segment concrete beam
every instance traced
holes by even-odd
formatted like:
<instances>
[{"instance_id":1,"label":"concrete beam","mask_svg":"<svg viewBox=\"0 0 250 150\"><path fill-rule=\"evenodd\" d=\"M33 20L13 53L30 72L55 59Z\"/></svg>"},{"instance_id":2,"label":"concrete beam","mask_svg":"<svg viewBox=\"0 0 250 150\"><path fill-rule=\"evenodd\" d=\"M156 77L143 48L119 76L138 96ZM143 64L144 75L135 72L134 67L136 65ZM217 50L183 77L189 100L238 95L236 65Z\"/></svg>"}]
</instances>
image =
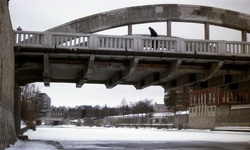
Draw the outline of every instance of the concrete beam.
<instances>
[{"instance_id":1,"label":"concrete beam","mask_svg":"<svg viewBox=\"0 0 250 150\"><path fill-rule=\"evenodd\" d=\"M167 22L167 36L170 37L172 36L172 32L171 21L169 19Z\"/></svg>"},{"instance_id":2,"label":"concrete beam","mask_svg":"<svg viewBox=\"0 0 250 150\"><path fill-rule=\"evenodd\" d=\"M110 89L121 83L125 81L127 76L127 71L119 71L114 74L113 75L107 82L105 85L106 85L106 88Z\"/></svg>"},{"instance_id":3,"label":"concrete beam","mask_svg":"<svg viewBox=\"0 0 250 150\"><path fill-rule=\"evenodd\" d=\"M44 64L43 62L44 66L43 75L44 86L48 87L49 85L50 87L50 78L51 74L50 73L49 58L49 54L44 54Z\"/></svg>"},{"instance_id":4,"label":"concrete beam","mask_svg":"<svg viewBox=\"0 0 250 150\"><path fill-rule=\"evenodd\" d=\"M149 75L137 82L134 86L136 89L142 89L154 84L158 82L159 82L160 79L163 74L164 73L156 72L158 73L153 73Z\"/></svg>"},{"instance_id":5,"label":"concrete beam","mask_svg":"<svg viewBox=\"0 0 250 150\"><path fill-rule=\"evenodd\" d=\"M128 25L128 35L132 35L132 25L130 25L132 24Z\"/></svg>"},{"instance_id":6,"label":"concrete beam","mask_svg":"<svg viewBox=\"0 0 250 150\"><path fill-rule=\"evenodd\" d=\"M178 69L181 64L182 61L179 59L175 61L173 61L172 60L171 65L167 72L159 72L151 74L147 76L143 79L136 83L138 84L135 85L136 89L142 89L152 85L156 84L162 80L165 80L166 78L170 78Z\"/></svg>"},{"instance_id":7,"label":"concrete beam","mask_svg":"<svg viewBox=\"0 0 250 150\"><path fill-rule=\"evenodd\" d=\"M174 79L168 82L164 85L162 85L164 89L169 90L178 88L182 87L189 86L193 85L199 82L203 79L205 78L205 74L199 74L194 73L186 75L179 77L181 78L175 79Z\"/></svg>"},{"instance_id":8,"label":"concrete beam","mask_svg":"<svg viewBox=\"0 0 250 150\"><path fill-rule=\"evenodd\" d=\"M88 62L88 66L80 73L78 81L76 84L77 89L78 88L81 88L83 84L87 82L87 81L90 77L92 73L92 71L94 64L95 60L95 56L93 55L91 55Z\"/></svg>"},{"instance_id":9,"label":"concrete beam","mask_svg":"<svg viewBox=\"0 0 250 150\"><path fill-rule=\"evenodd\" d=\"M245 88L250 89L250 80L248 80L246 81L240 82L239 84L239 88Z\"/></svg>"},{"instance_id":10,"label":"concrete beam","mask_svg":"<svg viewBox=\"0 0 250 150\"><path fill-rule=\"evenodd\" d=\"M226 85L219 88L221 88L225 91L229 91L237 89L250 89L250 80L248 80L246 81L240 82L232 84Z\"/></svg>"},{"instance_id":11,"label":"concrete beam","mask_svg":"<svg viewBox=\"0 0 250 150\"><path fill-rule=\"evenodd\" d=\"M124 71L119 71L117 72L107 81L106 86L109 90L110 89L123 82L131 75L133 74L139 61L139 58L134 58L134 59L130 61L130 65L128 70Z\"/></svg>"},{"instance_id":12,"label":"concrete beam","mask_svg":"<svg viewBox=\"0 0 250 150\"><path fill-rule=\"evenodd\" d=\"M250 80L250 70L249 70L247 71L246 71L241 74L229 74L231 75L226 74L215 78L213 78L207 81L203 82L201 82L195 85L194 89L198 90L199 89L209 88L214 87L222 87L226 89L231 89L233 85L238 84L240 82L245 82L249 80Z\"/></svg>"},{"instance_id":13,"label":"concrete beam","mask_svg":"<svg viewBox=\"0 0 250 150\"><path fill-rule=\"evenodd\" d=\"M173 61L172 60L171 65L166 77L168 78L172 76L178 69L182 62L182 61L183 60L179 59L175 61Z\"/></svg>"},{"instance_id":14,"label":"concrete beam","mask_svg":"<svg viewBox=\"0 0 250 150\"><path fill-rule=\"evenodd\" d=\"M209 24L207 21L204 25L204 36L205 40L209 40L210 39L210 35Z\"/></svg>"},{"instance_id":15,"label":"concrete beam","mask_svg":"<svg viewBox=\"0 0 250 150\"><path fill-rule=\"evenodd\" d=\"M243 30L241 36L242 34L241 38L242 36L242 41L247 41L247 31L245 30Z\"/></svg>"},{"instance_id":16,"label":"concrete beam","mask_svg":"<svg viewBox=\"0 0 250 150\"><path fill-rule=\"evenodd\" d=\"M207 73L206 76L202 81L205 81L211 79L220 69L223 65L224 62L222 61L218 61L220 62L212 63L210 68Z\"/></svg>"}]
</instances>

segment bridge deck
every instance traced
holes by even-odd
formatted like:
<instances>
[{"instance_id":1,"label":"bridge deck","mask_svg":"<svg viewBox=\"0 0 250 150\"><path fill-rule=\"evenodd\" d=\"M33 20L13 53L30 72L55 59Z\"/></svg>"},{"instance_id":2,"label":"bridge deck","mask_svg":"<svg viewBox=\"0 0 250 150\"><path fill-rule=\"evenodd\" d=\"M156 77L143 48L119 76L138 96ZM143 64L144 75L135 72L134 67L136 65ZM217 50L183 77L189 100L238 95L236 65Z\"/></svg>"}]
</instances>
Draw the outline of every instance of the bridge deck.
<instances>
[{"instance_id":1,"label":"bridge deck","mask_svg":"<svg viewBox=\"0 0 250 150\"><path fill-rule=\"evenodd\" d=\"M170 89L183 86L195 85L196 88L203 88L226 85L230 85L230 88L237 88L241 82L249 80L250 64L250 42L223 41L201 40L188 40L179 38L161 37L154 38L142 36L118 36L87 34L77 34L63 33L43 32L15 31L16 73L16 81L20 84L24 84L32 82L44 82L46 86L51 82L65 82L76 83L76 87L81 87L85 83L98 83L105 84L109 89L119 84L124 84L133 85L139 89L152 85L160 85Z\"/></svg>"}]
</instances>

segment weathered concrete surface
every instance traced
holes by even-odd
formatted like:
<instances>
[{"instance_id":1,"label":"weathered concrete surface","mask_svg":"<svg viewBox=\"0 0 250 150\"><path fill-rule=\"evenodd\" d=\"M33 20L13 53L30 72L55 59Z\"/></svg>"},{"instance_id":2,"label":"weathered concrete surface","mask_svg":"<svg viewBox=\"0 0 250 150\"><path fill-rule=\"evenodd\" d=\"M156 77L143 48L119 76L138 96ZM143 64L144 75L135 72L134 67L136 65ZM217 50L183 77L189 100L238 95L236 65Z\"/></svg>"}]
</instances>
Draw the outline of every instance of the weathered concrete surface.
<instances>
[{"instance_id":1,"label":"weathered concrete surface","mask_svg":"<svg viewBox=\"0 0 250 150\"><path fill-rule=\"evenodd\" d=\"M204 6L188 5L166 4L162 4L160 5L153 5L133 7L120 9L115 10L97 14L90 16L77 19L64 24L53 28L48 30L49 31L61 32L82 33L92 33L113 28L128 25L141 23L154 22L172 21L181 22L208 23L212 25L216 25L235 29L243 31L250 32L250 15L229 10L223 9Z\"/></svg>"},{"instance_id":2,"label":"weathered concrete surface","mask_svg":"<svg viewBox=\"0 0 250 150\"><path fill-rule=\"evenodd\" d=\"M0 35L0 67L0 149L4 149L2 148L9 146L9 144L16 142L15 124L13 112L14 112L14 56L13 47L14 43L13 38L13 33L8 7L8 1L4 0L0 1Z\"/></svg>"},{"instance_id":3,"label":"weathered concrete surface","mask_svg":"<svg viewBox=\"0 0 250 150\"><path fill-rule=\"evenodd\" d=\"M195 116L197 117L191 116L189 114L189 123L188 121L189 128L193 128L206 129L210 128L211 129L215 127L222 126L228 126L249 127L250 125L250 118L249 113L250 115L250 110L249 108L241 109L230 109L230 106L228 105L219 105L221 106L216 106L216 115L209 116Z\"/></svg>"},{"instance_id":4,"label":"weathered concrete surface","mask_svg":"<svg viewBox=\"0 0 250 150\"><path fill-rule=\"evenodd\" d=\"M21 95L20 97L21 93L21 89L18 84L15 84L15 85L14 89L15 87L14 100L15 100L14 103L14 113L15 123L16 135L22 134L21 129L20 131L21 121Z\"/></svg>"},{"instance_id":5,"label":"weathered concrete surface","mask_svg":"<svg viewBox=\"0 0 250 150\"><path fill-rule=\"evenodd\" d=\"M202 129L206 129L213 128L215 124L215 116L209 116L203 117L199 116L197 117L189 117L188 126L189 128Z\"/></svg>"},{"instance_id":6,"label":"weathered concrete surface","mask_svg":"<svg viewBox=\"0 0 250 150\"><path fill-rule=\"evenodd\" d=\"M249 127L250 125L250 118L249 113L250 115L250 110L249 108L241 109L230 109L230 106L220 106L219 105L220 109L217 109L217 114L218 114L216 118L215 126L234 126Z\"/></svg>"}]
</instances>

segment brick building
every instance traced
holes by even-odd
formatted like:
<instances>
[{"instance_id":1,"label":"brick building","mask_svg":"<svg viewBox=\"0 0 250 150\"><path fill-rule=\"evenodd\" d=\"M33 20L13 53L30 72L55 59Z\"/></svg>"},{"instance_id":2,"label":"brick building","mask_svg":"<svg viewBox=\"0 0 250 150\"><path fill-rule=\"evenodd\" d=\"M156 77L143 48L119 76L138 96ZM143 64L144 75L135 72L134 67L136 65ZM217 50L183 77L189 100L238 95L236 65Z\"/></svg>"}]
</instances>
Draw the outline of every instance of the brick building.
<instances>
[{"instance_id":1,"label":"brick building","mask_svg":"<svg viewBox=\"0 0 250 150\"><path fill-rule=\"evenodd\" d=\"M236 111L240 111L244 113L248 114L250 108L243 106L248 106L250 105L245 105L250 103L250 90L248 89L239 89L231 91L223 91L222 89L216 88L212 88L208 89L204 89L195 91L190 91L189 94L189 127L192 128L211 128L217 125L229 125L230 119L227 118L235 118L237 115ZM243 119L239 119L235 122L231 122L231 125L235 124L239 125L244 124L246 125L248 121L247 118L241 118ZM224 117L224 121L222 123L222 121ZM242 106L240 107L235 107L237 106Z\"/></svg>"}]
</instances>

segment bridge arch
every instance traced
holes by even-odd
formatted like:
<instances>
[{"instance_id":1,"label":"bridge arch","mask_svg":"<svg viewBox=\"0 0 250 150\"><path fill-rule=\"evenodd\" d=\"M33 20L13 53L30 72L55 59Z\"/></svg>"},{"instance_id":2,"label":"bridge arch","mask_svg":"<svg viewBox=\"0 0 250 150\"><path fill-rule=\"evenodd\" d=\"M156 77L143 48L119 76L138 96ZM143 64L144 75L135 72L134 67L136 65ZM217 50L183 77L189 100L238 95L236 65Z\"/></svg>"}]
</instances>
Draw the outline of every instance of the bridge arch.
<instances>
[{"instance_id":1,"label":"bridge arch","mask_svg":"<svg viewBox=\"0 0 250 150\"><path fill-rule=\"evenodd\" d=\"M205 6L191 5L169 4L161 4L159 5L151 5L132 7L124 8L97 14L86 17L80 18L50 29L47 31L60 32L83 33L93 33L105 30L128 25L128 34L132 34L132 25L135 24L154 22L167 22L167 30L168 36L171 36L171 22L182 22L203 23L205 31L205 39L209 39L209 25L213 25L225 27L234 29L242 31L242 40L246 42L247 33L250 33L250 15L242 13L224 9L212 7Z\"/></svg>"}]
</instances>

